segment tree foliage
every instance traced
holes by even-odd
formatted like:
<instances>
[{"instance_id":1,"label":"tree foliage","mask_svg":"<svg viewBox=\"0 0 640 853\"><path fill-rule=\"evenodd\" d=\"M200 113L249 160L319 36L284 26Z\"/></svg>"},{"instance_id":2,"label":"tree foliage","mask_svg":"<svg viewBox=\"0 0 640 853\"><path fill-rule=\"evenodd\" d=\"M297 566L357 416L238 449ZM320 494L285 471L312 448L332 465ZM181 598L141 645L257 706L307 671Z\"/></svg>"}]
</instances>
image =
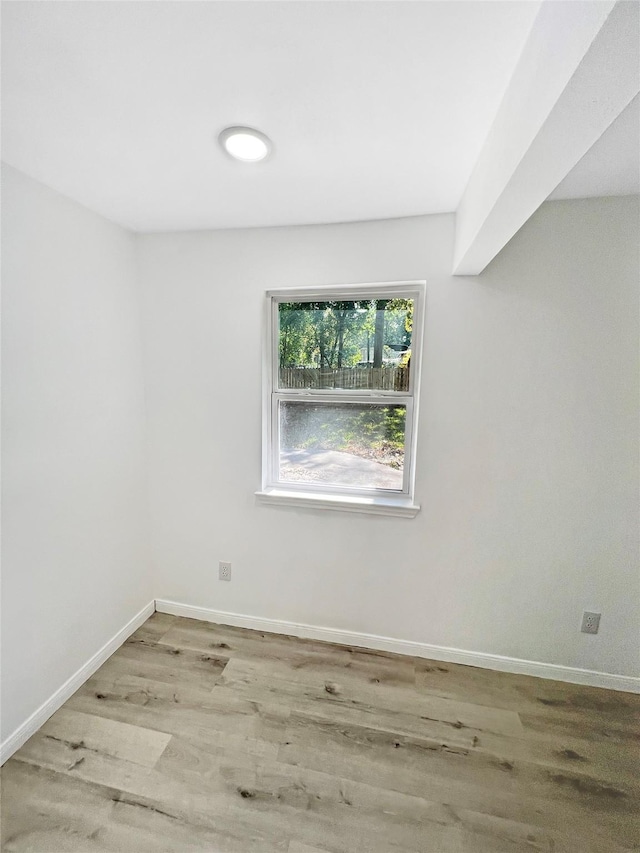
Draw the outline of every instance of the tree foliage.
<instances>
[{"instance_id":1,"label":"tree foliage","mask_svg":"<svg viewBox=\"0 0 640 853\"><path fill-rule=\"evenodd\" d=\"M413 301L405 299L389 300L292 302L279 304L279 361L281 367L306 367L329 368L354 367L363 363L381 367L385 360L395 364L410 348L413 314Z\"/></svg>"}]
</instances>

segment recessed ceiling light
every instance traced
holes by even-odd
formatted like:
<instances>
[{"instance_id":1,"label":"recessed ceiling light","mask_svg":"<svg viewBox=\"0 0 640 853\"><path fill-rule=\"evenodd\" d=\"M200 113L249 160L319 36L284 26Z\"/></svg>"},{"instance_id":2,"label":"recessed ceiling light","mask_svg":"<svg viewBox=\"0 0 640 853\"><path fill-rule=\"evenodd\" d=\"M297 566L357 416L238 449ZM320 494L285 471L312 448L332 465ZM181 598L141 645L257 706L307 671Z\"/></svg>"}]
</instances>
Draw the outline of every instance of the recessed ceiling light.
<instances>
[{"instance_id":1,"label":"recessed ceiling light","mask_svg":"<svg viewBox=\"0 0 640 853\"><path fill-rule=\"evenodd\" d=\"M246 162L257 162L266 158L271 150L271 143L268 137L260 131L247 127L236 126L227 128L221 132L218 138L221 145L225 152L235 159Z\"/></svg>"}]
</instances>

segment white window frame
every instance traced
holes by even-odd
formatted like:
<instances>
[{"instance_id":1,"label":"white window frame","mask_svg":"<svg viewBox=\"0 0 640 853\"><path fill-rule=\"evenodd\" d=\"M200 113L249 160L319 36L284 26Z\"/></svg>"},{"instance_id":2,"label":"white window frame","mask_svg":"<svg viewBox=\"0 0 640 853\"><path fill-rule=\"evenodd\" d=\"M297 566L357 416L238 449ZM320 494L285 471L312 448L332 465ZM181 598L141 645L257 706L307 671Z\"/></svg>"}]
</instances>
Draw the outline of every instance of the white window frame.
<instances>
[{"instance_id":1,"label":"white window frame","mask_svg":"<svg viewBox=\"0 0 640 853\"><path fill-rule=\"evenodd\" d=\"M421 509L415 502L415 469L418 426L419 399L426 286L425 281L402 281L365 284L337 285L269 290L266 294L263 374L262 489L255 493L261 501L289 506L300 506L412 517ZM392 299L405 298L415 300L411 346L411 366L408 391L382 390L302 389L279 389L279 324L278 305L283 302L374 300L384 298ZM347 402L378 405L400 405L406 407L404 464L402 490L369 489L323 484L305 484L279 481L279 404L289 402Z\"/></svg>"}]
</instances>

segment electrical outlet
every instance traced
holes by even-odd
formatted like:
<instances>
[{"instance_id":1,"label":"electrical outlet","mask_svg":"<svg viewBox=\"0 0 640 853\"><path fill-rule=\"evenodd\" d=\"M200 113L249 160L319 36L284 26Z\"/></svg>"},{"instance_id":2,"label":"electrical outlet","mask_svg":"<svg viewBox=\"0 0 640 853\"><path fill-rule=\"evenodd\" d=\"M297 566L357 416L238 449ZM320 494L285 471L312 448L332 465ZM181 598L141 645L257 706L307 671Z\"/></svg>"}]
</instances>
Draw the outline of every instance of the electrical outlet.
<instances>
[{"instance_id":1,"label":"electrical outlet","mask_svg":"<svg viewBox=\"0 0 640 853\"><path fill-rule=\"evenodd\" d=\"M597 634L599 629L599 625L601 614L592 612L584 611L582 621L581 632L591 634Z\"/></svg>"},{"instance_id":2,"label":"electrical outlet","mask_svg":"<svg viewBox=\"0 0 640 853\"><path fill-rule=\"evenodd\" d=\"M219 561L219 580L224 581L231 581L231 563L227 562Z\"/></svg>"}]
</instances>

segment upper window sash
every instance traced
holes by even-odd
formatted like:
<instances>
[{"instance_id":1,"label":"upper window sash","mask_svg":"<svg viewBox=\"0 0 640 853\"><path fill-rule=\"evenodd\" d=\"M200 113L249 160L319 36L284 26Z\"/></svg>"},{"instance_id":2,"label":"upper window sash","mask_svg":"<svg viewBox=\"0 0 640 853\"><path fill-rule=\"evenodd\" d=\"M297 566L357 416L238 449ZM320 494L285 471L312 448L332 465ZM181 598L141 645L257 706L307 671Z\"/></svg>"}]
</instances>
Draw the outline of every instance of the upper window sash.
<instances>
[{"instance_id":1,"label":"upper window sash","mask_svg":"<svg viewBox=\"0 0 640 853\"><path fill-rule=\"evenodd\" d=\"M397 398L415 395L420 372L425 281L404 281L400 282L350 285L329 285L322 287L296 288L277 290L269 290L266 294L269 308L267 316L267 341L270 372L268 379L268 393L288 394L304 396L323 396L390 397ZM384 298L395 299L405 298L414 300L414 328L411 341L412 367L409 373L409 388L405 390L386 389L290 388L280 386L279 332L280 328L279 303L325 301L364 301Z\"/></svg>"}]
</instances>

